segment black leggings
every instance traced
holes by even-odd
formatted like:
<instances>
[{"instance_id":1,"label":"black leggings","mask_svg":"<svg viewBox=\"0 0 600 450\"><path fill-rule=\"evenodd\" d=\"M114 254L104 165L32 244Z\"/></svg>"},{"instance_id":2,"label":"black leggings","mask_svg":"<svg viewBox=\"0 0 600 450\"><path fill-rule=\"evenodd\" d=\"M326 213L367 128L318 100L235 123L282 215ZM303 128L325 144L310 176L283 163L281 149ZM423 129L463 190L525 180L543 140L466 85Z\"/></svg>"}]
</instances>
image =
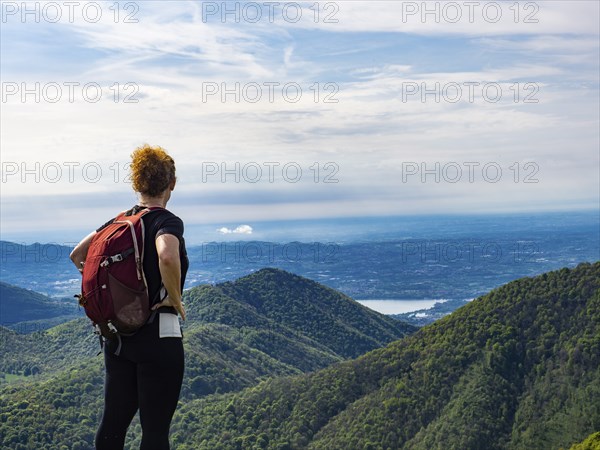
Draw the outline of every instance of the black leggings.
<instances>
[{"instance_id":1,"label":"black leggings","mask_svg":"<svg viewBox=\"0 0 600 450\"><path fill-rule=\"evenodd\" d=\"M182 339L177 337L159 338L159 313L152 322L142 327L133 337L122 337L122 346L119 357L114 354L118 343L110 341L105 345L104 354L106 371L105 386L105 404L102 420L94 441L97 450L116 450L123 449L127 430L139 407L142 432L141 450L168 450L170 423L178 402L184 371L184 355Z\"/></svg>"}]
</instances>

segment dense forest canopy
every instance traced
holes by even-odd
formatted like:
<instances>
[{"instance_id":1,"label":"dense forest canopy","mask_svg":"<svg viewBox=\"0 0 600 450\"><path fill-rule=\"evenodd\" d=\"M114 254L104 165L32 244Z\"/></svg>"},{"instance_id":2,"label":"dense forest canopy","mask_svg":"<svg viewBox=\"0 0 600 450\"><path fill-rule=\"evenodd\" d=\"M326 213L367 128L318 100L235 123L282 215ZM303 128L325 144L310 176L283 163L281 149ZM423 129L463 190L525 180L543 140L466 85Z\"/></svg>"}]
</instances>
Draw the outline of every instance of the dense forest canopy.
<instances>
[{"instance_id":1,"label":"dense forest canopy","mask_svg":"<svg viewBox=\"0 0 600 450\"><path fill-rule=\"evenodd\" d=\"M593 448L600 425L600 261L513 281L471 302L450 315L418 331L367 309L333 290L281 270L267 269L232 282L192 289L186 297L190 318L184 331L187 353L187 373L180 405L172 425L173 449L420 449L443 448L478 449L545 449ZM3 359L5 377L22 377L26 381L10 382L0 392L0 440L6 448L90 449L101 406L102 361L85 349L94 348L83 319L27 337L3 329L2 338L7 357ZM140 427L136 420L127 441L134 446L139 444Z\"/></svg>"}]
</instances>

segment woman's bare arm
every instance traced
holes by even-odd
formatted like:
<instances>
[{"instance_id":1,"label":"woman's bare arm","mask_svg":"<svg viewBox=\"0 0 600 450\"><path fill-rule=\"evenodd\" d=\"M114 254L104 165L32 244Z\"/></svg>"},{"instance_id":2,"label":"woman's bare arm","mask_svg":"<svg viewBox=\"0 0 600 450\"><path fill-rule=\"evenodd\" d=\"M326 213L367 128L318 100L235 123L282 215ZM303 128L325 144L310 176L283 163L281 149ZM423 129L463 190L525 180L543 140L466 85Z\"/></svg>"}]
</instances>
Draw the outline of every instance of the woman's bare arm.
<instances>
[{"instance_id":1,"label":"woman's bare arm","mask_svg":"<svg viewBox=\"0 0 600 450\"><path fill-rule=\"evenodd\" d=\"M175 236L171 234L162 234L156 238L156 245L159 261L159 268L163 284L168 294L164 300L153 307L154 310L162 306L173 306L185 321L185 311L182 303L181 294L181 265L179 251L179 239Z\"/></svg>"},{"instance_id":2,"label":"woman's bare arm","mask_svg":"<svg viewBox=\"0 0 600 450\"><path fill-rule=\"evenodd\" d=\"M70 254L70 259L81 273L83 270L83 264L85 261L92 238L95 236L96 232L95 230L80 241Z\"/></svg>"}]
</instances>

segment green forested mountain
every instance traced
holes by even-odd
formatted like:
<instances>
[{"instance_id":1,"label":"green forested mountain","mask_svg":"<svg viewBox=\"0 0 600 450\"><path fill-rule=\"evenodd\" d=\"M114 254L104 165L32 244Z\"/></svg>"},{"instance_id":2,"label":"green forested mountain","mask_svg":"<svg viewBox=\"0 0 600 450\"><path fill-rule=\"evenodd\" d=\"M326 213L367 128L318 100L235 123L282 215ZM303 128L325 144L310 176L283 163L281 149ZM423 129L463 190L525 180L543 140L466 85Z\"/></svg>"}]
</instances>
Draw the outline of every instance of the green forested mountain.
<instances>
[{"instance_id":1,"label":"green forested mountain","mask_svg":"<svg viewBox=\"0 0 600 450\"><path fill-rule=\"evenodd\" d=\"M186 370L181 398L184 403L210 394L236 391L275 376L287 376L317 370L354 355L359 347L369 350L382 346L416 329L372 311L343 295L314 282L280 270L264 269L232 283L200 286L185 292L184 298L188 314L184 329L184 343L186 351ZM4 329L0 330L0 344L3 354L0 370L8 381L20 378L21 383L10 383L0 391L0 447L20 449L90 448L101 408L103 368L100 356L95 356L99 349L87 319L77 319L46 331L23 335ZM256 304L257 297L266 302L276 302L290 311L291 323L281 320ZM337 311L330 341L314 327L329 325L333 315L328 311ZM239 295L246 284L261 296ZM316 315L310 304L320 305L324 317Z\"/></svg>"},{"instance_id":2,"label":"green forested mountain","mask_svg":"<svg viewBox=\"0 0 600 450\"><path fill-rule=\"evenodd\" d=\"M569 450L600 450L600 432L596 432L588 437L583 442L573 445Z\"/></svg>"},{"instance_id":3,"label":"green forested mountain","mask_svg":"<svg viewBox=\"0 0 600 450\"><path fill-rule=\"evenodd\" d=\"M99 347L97 338L92 334L88 321L84 319L78 319L56 326L49 330L27 334L20 334L7 328L0 327L0 349L2 349L2 356L0 360L0 381L16 376L45 375L51 375L57 371L78 363L97 354Z\"/></svg>"},{"instance_id":4,"label":"green forested mountain","mask_svg":"<svg viewBox=\"0 0 600 450\"><path fill-rule=\"evenodd\" d=\"M447 317L383 348L372 351L355 360L342 362L315 373L272 379L237 393L214 396L188 402L178 411L173 427L173 440L178 449L458 449L551 449L568 448L600 428L600 261L511 282L470 303Z\"/></svg>"},{"instance_id":5,"label":"green forested mountain","mask_svg":"<svg viewBox=\"0 0 600 450\"><path fill-rule=\"evenodd\" d=\"M77 311L76 302L70 304L54 300L42 294L5 283L0 281L0 325L5 325L28 321L39 320L68 315L76 315Z\"/></svg>"},{"instance_id":6,"label":"green forested mountain","mask_svg":"<svg viewBox=\"0 0 600 450\"><path fill-rule=\"evenodd\" d=\"M277 269L264 269L235 281L218 284L218 289L226 295L243 303L262 315L277 323L310 337L339 355L346 357L355 357L406 334L417 329L383 315L375 313L339 292L308 279Z\"/></svg>"},{"instance_id":7,"label":"green forested mountain","mask_svg":"<svg viewBox=\"0 0 600 450\"><path fill-rule=\"evenodd\" d=\"M577 443L593 450L594 433L600 429L600 262L513 281L472 302L437 322L379 349L386 340L376 340L371 351L353 360L345 360L342 332L355 345L365 345L368 336L385 336L386 319L375 313L349 308L342 301L352 302L320 285L278 270L267 269L230 283L195 288L185 294L189 318L184 331L187 359L182 403L173 421L172 434L173 449L461 449L568 449ZM52 335L38 334L39 355L46 353L48 362L40 365L41 373L24 382L9 384L0 390L0 447L15 449L90 449L101 406L102 368L101 358L69 356L71 364L52 363L61 347ZM128 441L135 449L141 432L136 422ZM336 314L319 316L315 311L335 308ZM332 325L331 340L318 329ZM82 339L77 328L69 326L74 339ZM11 342L17 350L19 335L10 335ZM399 337L402 332L392 326L389 332ZM306 323L320 318L319 327ZM45 332L64 336L58 329ZM303 321L302 310L309 311Z\"/></svg>"}]
</instances>

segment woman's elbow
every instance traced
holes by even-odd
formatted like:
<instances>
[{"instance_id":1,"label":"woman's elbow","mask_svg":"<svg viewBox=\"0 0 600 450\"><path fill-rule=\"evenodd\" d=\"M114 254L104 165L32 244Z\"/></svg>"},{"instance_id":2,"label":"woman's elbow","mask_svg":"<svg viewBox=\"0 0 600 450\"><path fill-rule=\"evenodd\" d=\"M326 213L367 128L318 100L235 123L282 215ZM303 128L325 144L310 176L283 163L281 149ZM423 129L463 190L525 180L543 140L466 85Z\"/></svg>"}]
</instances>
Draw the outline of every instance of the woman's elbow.
<instances>
[{"instance_id":1,"label":"woman's elbow","mask_svg":"<svg viewBox=\"0 0 600 450\"><path fill-rule=\"evenodd\" d=\"M159 262L161 266L168 267L177 267L179 263L179 259L178 255L171 253L164 253L160 255L159 256Z\"/></svg>"},{"instance_id":2,"label":"woman's elbow","mask_svg":"<svg viewBox=\"0 0 600 450\"><path fill-rule=\"evenodd\" d=\"M81 257L79 256L81 253L80 249L77 247L70 253L69 257L72 262L76 264L78 264L78 261L81 261Z\"/></svg>"}]
</instances>

